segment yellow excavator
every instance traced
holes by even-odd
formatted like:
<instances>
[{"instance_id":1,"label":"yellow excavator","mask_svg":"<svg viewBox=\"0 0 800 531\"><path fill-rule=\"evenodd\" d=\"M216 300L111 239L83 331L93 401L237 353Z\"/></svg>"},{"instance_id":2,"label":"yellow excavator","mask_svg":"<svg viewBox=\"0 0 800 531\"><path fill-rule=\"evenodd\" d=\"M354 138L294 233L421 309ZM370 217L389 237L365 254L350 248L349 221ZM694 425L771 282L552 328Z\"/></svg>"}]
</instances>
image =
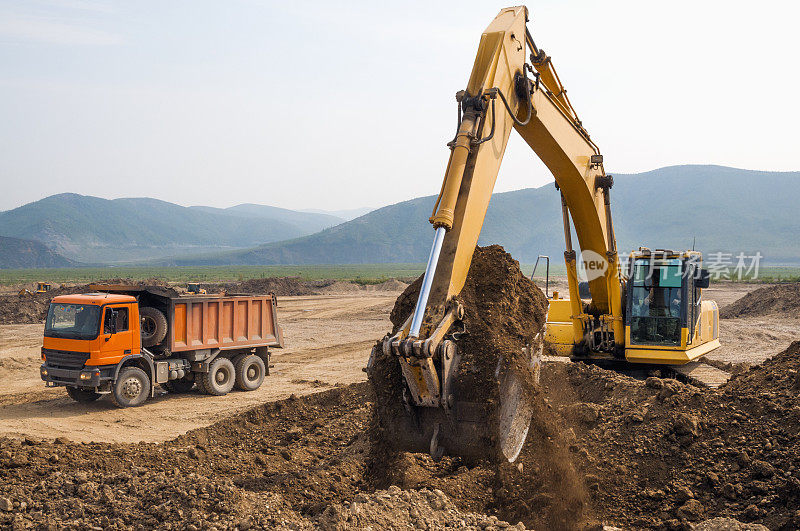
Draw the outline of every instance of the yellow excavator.
<instances>
[{"instance_id":1,"label":"yellow excavator","mask_svg":"<svg viewBox=\"0 0 800 531\"><path fill-rule=\"evenodd\" d=\"M462 401L453 380L458 359L459 322L463 316L455 299L463 288L510 134L514 128L553 174L561 199L569 297L548 296L549 307L545 332L546 343L559 354L581 359L609 359L624 363L681 365L696 359L718 347L718 306L700 296L710 279L699 252L640 248L629 255L624 272L615 241L610 204L613 178L604 172L603 157L578 117L549 56L536 45L527 27L528 9L523 6L503 9L482 35L467 88L456 95L460 116L456 136L448 145L451 151L441 191L430 219L434 229L434 239L415 309L396 333L388 335L372 353L397 360L403 380L402 405L380 421L389 432L386 440L397 449L478 458L494 453L514 462L525 440L532 412L529 394L519 390L527 384L512 374L498 375L500 399L477 409ZM589 285L579 283L579 260ZM578 242L579 255L573 246L570 219Z\"/></svg>"}]
</instances>

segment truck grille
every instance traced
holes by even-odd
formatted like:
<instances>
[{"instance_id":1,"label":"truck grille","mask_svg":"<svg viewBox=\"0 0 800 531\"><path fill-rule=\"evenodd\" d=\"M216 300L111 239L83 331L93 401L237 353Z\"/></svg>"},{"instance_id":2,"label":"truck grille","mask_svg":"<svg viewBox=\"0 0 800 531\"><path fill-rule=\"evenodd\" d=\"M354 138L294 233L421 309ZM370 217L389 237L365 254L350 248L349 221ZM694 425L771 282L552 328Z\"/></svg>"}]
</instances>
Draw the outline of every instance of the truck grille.
<instances>
[{"instance_id":1,"label":"truck grille","mask_svg":"<svg viewBox=\"0 0 800 531\"><path fill-rule=\"evenodd\" d=\"M90 357L90 353L42 349L42 351L45 356L47 365L54 367L66 369L82 369L85 363Z\"/></svg>"}]
</instances>

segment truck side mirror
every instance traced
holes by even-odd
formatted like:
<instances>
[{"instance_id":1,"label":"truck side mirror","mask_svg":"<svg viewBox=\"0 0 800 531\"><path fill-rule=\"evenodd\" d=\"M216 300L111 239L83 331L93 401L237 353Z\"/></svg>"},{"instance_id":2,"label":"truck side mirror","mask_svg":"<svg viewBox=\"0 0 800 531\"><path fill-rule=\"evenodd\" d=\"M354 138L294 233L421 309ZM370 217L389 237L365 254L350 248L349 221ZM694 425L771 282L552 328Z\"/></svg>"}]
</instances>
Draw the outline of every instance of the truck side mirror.
<instances>
[{"instance_id":1,"label":"truck side mirror","mask_svg":"<svg viewBox=\"0 0 800 531\"><path fill-rule=\"evenodd\" d=\"M695 280L695 286L702 289L708 288L710 284L710 272L706 269L701 269L698 271L698 275Z\"/></svg>"}]
</instances>

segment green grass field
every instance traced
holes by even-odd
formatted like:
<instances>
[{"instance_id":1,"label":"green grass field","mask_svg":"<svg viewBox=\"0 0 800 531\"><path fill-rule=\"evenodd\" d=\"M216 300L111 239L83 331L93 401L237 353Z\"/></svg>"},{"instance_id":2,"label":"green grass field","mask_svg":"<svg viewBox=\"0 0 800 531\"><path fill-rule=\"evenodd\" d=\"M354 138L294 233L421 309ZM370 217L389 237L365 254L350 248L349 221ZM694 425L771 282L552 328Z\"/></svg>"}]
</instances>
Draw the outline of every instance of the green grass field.
<instances>
[{"instance_id":1,"label":"green grass field","mask_svg":"<svg viewBox=\"0 0 800 531\"><path fill-rule=\"evenodd\" d=\"M59 283L84 283L119 278L138 280L156 278L170 282L202 281L238 281L253 278L282 277L300 277L307 280L321 280L326 279L349 280L365 284L379 283L391 278L407 279L416 277L424 271L424 264L360 264L356 265L310 265L288 266L196 266L174 267L104 267L45 269L14 269L0 270L0 285L10 285L43 281Z\"/></svg>"},{"instance_id":2,"label":"green grass field","mask_svg":"<svg viewBox=\"0 0 800 531\"><path fill-rule=\"evenodd\" d=\"M118 278L141 280L156 278L169 282L206 281L238 281L254 278L281 277L298 277L308 280L348 280L363 284L376 284L391 278L409 280L419 276L424 270L424 264L400 264L309 265L285 266L194 266L172 267L104 267L45 269L14 269L0 270L0 285L13 285L45 281L60 283L86 283ZM762 267L756 280L746 276L742 281L775 282L800 281L800 267ZM562 263L552 263L550 271L550 277L564 277L567 271ZM528 276L531 272L534 264L521 264L522 270ZM544 279L545 269L541 263L536 277Z\"/></svg>"}]
</instances>

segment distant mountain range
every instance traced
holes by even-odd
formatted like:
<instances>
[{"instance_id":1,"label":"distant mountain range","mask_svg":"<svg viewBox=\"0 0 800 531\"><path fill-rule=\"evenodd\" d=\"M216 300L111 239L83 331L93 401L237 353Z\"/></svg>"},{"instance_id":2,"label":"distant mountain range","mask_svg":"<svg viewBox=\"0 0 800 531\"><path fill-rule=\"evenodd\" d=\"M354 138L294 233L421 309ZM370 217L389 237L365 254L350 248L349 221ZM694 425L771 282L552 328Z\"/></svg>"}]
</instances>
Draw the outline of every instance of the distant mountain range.
<instances>
[{"instance_id":1,"label":"distant mountain range","mask_svg":"<svg viewBox=\"0 0 800 531\"><path fill-rule=\"evenodd\" d=\"M767 264L800 264L800 217L797 212L800 201L800 172L766 172L705 165L669 166L641 174L617 174L612 192L612 206L618 247L622 253L638 247L685 249L693 247L706 252L744 253L748 255L761 252ZM163 263L176 265L221 264L275 264L425 262L434 232L427 221L436 197L430 196L407 201L379 209L353 220L301 238L265 244L248 250L172 259ZM495 194L489 207L479 244L499 243L521 262L533 262L540 253L558 257L563 253L563 233L558 193L552 184L537 188Z\"/></svg>"},{"instance_id":2,"label":"distant mountain range","mask_svg":"<svg viewBox=\"0 0 800 531\"><path fill-rule=\"evenodd\" d=\"M346 221L342 218L326 214L299 212L265 205L244 204L224 209L209 207L185 207L152 198L130 198L110 200L75 194L59 194L0 213L0 235L36 241L72 260L88 263L112 263L138 261L185 254L246 248L269 242L289 239L314 233Z\"/></svg>"},{"instance_id":3,"label":"distant mountain range","mask_svg":"<svg viewBox=\"0 0 800 531\"><path fill-rule=\"evenodd\" d=\"M375 210L374 208L368 207L362 207L362 208L339 210L331 210L305 209L299 212L305 212L322 214L326 214L341 218L347 221L354 219Z\"/></svg>"},{"instance_id":4,"label":"distant mountain range","mask_svg":"<svg viewBox=\"0 0 800 531\"><path fill-rule=\"evenodd\" d=\"M269 206L246 204L226 209L207 207L184 207L149 198L108 200L63 193L0 214L0 235L38 241L70 260L99 263L144 261L161 265L323 264L402 262L425 262L433 232L427 220L436 197L422 197L375 210L349 221L330 213L292 211ZM668 167L640 174L616 175L611 195L617 241L621 253L642 245L654 248L688 249L694 244L703 252L762 253L766 264L800 264L800 216L796 215L800 199L800 172L764 172L716 166L688 165ZM480 238L480 244L499 243L522 262L533 262L538 254L548 254L558 261L564 247L559 194L551 184L539 188L494 194Z\"/></svg>"},{"instance_id":5,"label":"distant mountain range","mask_svg":"<svg viewBox=\"0 0 800 531\"><path fill-rule=\"evenodd\" d=\"M40 242L0 236L0 269L13 268L51 268L70 267L80 265L75 262L67 259L48 248Z\"/></svg>"}]
</instances>

